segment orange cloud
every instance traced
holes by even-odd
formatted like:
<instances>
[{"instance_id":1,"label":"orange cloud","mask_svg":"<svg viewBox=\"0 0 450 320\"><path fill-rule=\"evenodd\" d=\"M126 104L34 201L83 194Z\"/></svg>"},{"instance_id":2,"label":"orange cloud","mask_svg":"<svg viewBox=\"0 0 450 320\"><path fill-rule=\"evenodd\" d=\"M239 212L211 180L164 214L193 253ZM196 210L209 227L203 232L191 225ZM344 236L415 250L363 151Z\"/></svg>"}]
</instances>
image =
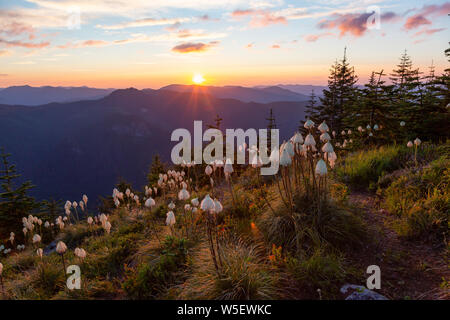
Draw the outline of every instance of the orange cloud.
<instances>
[{"instance_id":1,"label":"orange cloud","mask_svg":"<svg viewBox=\"0 0 450 320\"><path fill-rule=\"evenodd\" d=\"M133 21L114 25L106 25L108 26L101 25L97 25L97 27L102 29L109 30L115 30L127 28L142 27L150 26L173 25L191 21L191 18L180 18L172 19L164 18L160 19L148 18Z\"/></svg>"},{"instance_id":2,"label":"orange cloud","mask_svg":"<svg viewBox=\"0 0 450 320\"><path fill-rule=\"evenodd\" d=\"M76 43L72 43L70 42L63 45L56 46L61 49L66 49L71 48L69 49L77 48L81 48L93 46L102 46L109 45L110 43L106 41L100 40L87 40L82 42Z\"/></svg>"},{"instance_id":3,"label":"orange cloud","mask_svg":"<svg viewBox=\"0 0 450 320\"><path fill-rule=\"evenodd\" d=\"M191 42L181 44L174 47L172 49L173 52L181 53L185 53L202 52L206 51L217 45L219 43L216 41L214 41L207 44L203 43L189 43Z\"/></svg>"},{"instance_id":4,"label":"orange cloud","mask_svg":"<svg viewBox=\"0 0 450 320\"><path fill-rule=\"evenodd\" d=\"M0 56L7 56L11 54L11 52L6 50L0 50Z\"/></svg>"},{"instance_id":5,"label":"orange cloud","mask_svg":"<svg viewBox=\"0 0 450 320\"><path fill-rule=\"evenodd\" d=\"M10 40L12 41L5 40L0 38L0 44L3 44L7 46L5 47L15 47L34 48L42 48L46 47L50 45L50 42L43 42L37 43L25 42L18 40Z\"/></svg>"}]
</instances>

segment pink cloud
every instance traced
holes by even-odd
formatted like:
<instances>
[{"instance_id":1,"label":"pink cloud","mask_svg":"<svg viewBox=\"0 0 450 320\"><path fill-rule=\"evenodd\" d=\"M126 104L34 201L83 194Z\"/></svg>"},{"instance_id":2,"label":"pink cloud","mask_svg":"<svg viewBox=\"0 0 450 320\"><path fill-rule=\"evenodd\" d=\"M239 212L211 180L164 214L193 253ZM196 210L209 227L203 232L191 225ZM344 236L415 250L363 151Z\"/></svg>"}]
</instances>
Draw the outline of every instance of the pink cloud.
<instances>
[{"instance_id":1,"label":"pink cloud","mask_svg":"<svg viewBox=\"0 0 450 320\"><path fill-rule=\"evenodd\" d=\"M404 25L405 29L408 30L414 29L424 25L431 25L432 23L429 17L435 17L447 15L450 11L450 1L441 5L427 5L422 8L419 12L412 16L407 19Z\"/></svg>"},{"instance_id":2,"label":"pink cloud","mask_svg":"<svg viewBox=\"0 0 450 320\"><path fill-rule=\"evenodd\" d=\"M431 21L430 21L423 16L418 14L408 18L404 26L407 30L411 30L412 29L417 28L423 25L431 25Z\"/></svg>"},{"instance_id":3,"label":"pink cloud","mask_svg":"<svg viewBox=\"0 0 450 320\"><path fill-rule=\"evenodd\" d=\"M338 29L340 32L340 36L346 35L347 33L357 37L363 36L368 29L367 26L369 18L374 14L372 13L358 13L338 14L336 13L332 15L330 19L324 19L319 22L318 27L321 29ZM387 12L381 15L380 20L383 23L396 21L397 15L392 12Z\"/></svg>"},{"instance_id":4,"label":"pink cloud","mask_svg":"<svg viewBox=\"0 0 450 320\"><path fill-rule=\"evenodd\" d=\"M32 26L17 22L10 22L1 25L0 32L8 36L13 37L18 36L24 34L29 34L29 37L33 37L34 39L34 30Z\"/></svg>"},{"instance_id":5,"label":"pink cloud","mask_svg":"<svg viewBox=\"0 0 450 320\"><path fill-rule=\"evenodd\" d=\"M419 31L414 34L414 36L427 35L431 35L435 33L440 32L446 29L444 28L438 28L434 29L426 29Z\"/></svg>"},{"instance_id":6,"label":"pink cloud","mask_svg":"<svg viewBox=\"0 0 450 320\"><path fill-rule=\"evenodd\" d=\"M305 41L310 42L314 42L323 37L335 35L333 33L327 32L326 33L316 34L315 35L313 34L305 36Z\"/></svg>"},{"instance_id":7,"label":"pink cloud","mask_svg":"<svg viewBox=\"0 0 450 320\"><path fill-rule=\"evenodd\" d=\"M246 16L250 16L251 18L249 25L254 28L265 27L274 24L287 24L287 19L284 17L275 15L269 11L263 10L253 10L250 9L246 10L236 10L231 13L232 17L237 18L241 18Z\"/></svg>"}]
</instances>

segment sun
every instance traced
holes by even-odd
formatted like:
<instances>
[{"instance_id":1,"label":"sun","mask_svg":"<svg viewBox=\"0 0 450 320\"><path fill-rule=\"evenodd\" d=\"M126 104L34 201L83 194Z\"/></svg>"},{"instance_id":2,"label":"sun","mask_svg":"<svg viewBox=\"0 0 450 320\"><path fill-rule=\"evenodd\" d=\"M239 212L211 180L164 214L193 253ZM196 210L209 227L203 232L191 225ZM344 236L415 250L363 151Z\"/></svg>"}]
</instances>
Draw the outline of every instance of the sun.
<instances>
[{"instance_id":1,"label":"sun","mask_svg":"<svg viewBox=\"0 0 450 320\"><path fill-rule=\"evenodd\" d=\"M204 75L198 74L194 74L193 78L192 79L193 83L197 84L198 85L199 85L206 81L205 80L203 76Z\"/></svg>"}]
</instances>

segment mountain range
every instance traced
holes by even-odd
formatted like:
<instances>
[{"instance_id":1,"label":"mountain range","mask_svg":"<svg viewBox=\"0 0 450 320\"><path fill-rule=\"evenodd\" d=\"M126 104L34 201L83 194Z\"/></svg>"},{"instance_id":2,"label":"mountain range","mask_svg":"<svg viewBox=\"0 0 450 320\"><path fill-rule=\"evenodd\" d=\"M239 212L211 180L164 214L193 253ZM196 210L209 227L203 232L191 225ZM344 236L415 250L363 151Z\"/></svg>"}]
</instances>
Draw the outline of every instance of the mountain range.
<instances>
[{"instance_id":1,"label":"mountain range","mask_svg":"<svg viewBox=\"0 0 450 320\"><path fill-rule=\"evenodd\" d=\"M203 90L192 90L185 92L167 89L155 90L140 90L129 88L114 91L101 99L47 104L33 107L13 105L0 105L0 147L4 147L5 151L12 154L11 161L16 164L24 180L31 180L37 187L33 189L33 195L40 199L56 198L66 200L77 200L84 193L94 199L99 195L109 194L121 176L138 188L144 185L151 160L155 154L160 154L165 161L169 161L171 149L178 142L171 142L171 132L178 128L185 128L193 132L193 120L203 120L203 125L212 124L217 114L223 119L222 128L266 128L269 111L273 109L282 140L287 139L297 130L299 123L304 117L305 101L286 101L265 103L247 102L231 99L218 98Z\"/></svg>"},{"instance_id":2,"label":"mountain range","mask_svg":"<svg viewBox=\"0 0 450 320\"><path fill-rule=\"evenodd\" d=\"M54 87L50 86L36 87L27 86L12 86L0 90L0 104L16 105L35 106L56 102L63 103L84 100L93 100L103 98L116 89L101 89L85 87ZM253 88L238 86L222 86L224 87L212 86L180 85L168 85L157 90L182 92L186 93L193 92L202 92L213 96L217 98L225 98L236 99L245 102L267 103L281 101L307 101L311 92L305 89L306 94L298 92L302 90L296 87L292 90L282 86L258 87ZM155 91L154 89L143 89L148 92Z\"/></svg>"},{"instance_id":3,"label":"mountain range","mask_svg":"<svg viewBox=\"0 0 450 320\"><path fill-rule=\"evenodd\" d=\"M323 95L322 92L325 89L327 89L327 86L313 85L309 85L287 84L279 84L275 86L275 87L283 89L299 94L306 96L309 98L311 94L312 90L314 90L314 94L318 97ZM272 88L274 86L257 86L253 88L260 89Z\"/></svg>"},{"instance_id":4,"label":"mountain range","mask_svg":"<svg viewBox=\"0 0 450 320\"><path fill-rule=\"evenodd\" d=\"M98 99L104 97L116 89L101 89L85 87L54 87L50 86L34 87L26 85L24 86L13 86L1 89L0 92L0 104L36 106L53 102L70 102L91 99Z\"/></svg>"}]
</instances>

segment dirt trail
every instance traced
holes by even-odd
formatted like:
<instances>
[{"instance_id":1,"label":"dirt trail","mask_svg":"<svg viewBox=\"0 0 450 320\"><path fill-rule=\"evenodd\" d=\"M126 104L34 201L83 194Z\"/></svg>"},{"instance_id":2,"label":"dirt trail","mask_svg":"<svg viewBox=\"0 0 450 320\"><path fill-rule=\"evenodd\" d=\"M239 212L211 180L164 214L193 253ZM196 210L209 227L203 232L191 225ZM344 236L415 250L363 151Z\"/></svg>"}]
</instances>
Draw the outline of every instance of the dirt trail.
<instances>
[{"instance_id":1,"label":"dirt trail","mask_svg":"<svg viewBox=\"0 0 450 320\"><path fill-rule=\"evenodd\" d=\"M354 193L350 195L350 203L365 212L364 217L368 227L368 231L372 241L362 252L356 254L355 259L361 262L363 270L373 263L381 268L381 288L379 292L390 299L450 299L449 289L440 285L445 281L450 281L450 275L447 257L443 248L433 249L432 244L424 244L407 240L399 237L392 226L396 218L384 210L379 208L379 204L375 196L367 193Z\"/></svg>"}]
</instances>

